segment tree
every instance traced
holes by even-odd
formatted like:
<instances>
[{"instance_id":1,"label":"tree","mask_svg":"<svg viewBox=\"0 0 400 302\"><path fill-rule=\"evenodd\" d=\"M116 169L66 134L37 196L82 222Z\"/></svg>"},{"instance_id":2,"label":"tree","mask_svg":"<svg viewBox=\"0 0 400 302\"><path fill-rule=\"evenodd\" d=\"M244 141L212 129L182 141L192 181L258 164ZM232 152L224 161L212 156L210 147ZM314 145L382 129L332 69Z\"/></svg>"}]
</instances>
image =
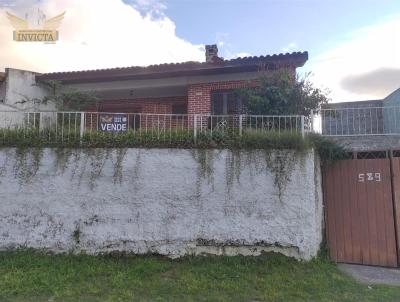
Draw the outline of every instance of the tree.
<instances>
[{"instance_id":1,"label":"tree","mask_svg":"<svg viewBox=\"0 0 400 302\"><path fill-rule=\"evenodd\" d=\"M256 115L301 115L310 116L313 110L318 110L321 105L328 102L327 93L320 89L315 87L309 79L310 73L303 77L294 76L289 72L285 70L283 71L274 71L259 78L258 86L253 87L249 87L237 90L237 94L243 102L246 113Z\"/></svg>"}]
</instances>

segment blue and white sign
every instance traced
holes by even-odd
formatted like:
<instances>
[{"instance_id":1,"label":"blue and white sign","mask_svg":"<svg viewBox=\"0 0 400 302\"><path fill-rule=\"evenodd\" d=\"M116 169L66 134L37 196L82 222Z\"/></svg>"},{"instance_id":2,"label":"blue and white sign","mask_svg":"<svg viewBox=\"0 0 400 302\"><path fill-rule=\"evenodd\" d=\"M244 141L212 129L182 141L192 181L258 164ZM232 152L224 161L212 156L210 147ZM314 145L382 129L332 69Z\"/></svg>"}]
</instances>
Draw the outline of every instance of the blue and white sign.
<instances>
[{"instance_id":1,"label":"blue and white sign","mask_svg":"<svg viewBox=\"0 0 400 302\"><path fill-rule=\"evenodd\" d=\"M100 130L104 132L126 132L128 129L128 117L127 115L119 114L101 114L100 117Z\"/></svg>"}]
</instances>

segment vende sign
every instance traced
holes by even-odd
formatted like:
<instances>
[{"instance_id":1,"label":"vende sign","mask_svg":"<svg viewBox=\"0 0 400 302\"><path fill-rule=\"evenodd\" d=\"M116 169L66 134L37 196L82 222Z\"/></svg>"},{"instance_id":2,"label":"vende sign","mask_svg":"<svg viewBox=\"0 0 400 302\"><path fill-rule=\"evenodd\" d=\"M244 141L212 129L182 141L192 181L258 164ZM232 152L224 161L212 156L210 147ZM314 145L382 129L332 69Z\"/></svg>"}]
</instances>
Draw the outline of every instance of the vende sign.
<instances>
[{"instance_id":1,"label":"vende sign","mask_svg":"<svg viewBox=\"0 0 400 302\"><path fill-rule=\"evenodd\" d=\"M122 132L126 132L128 128L128 119L127 115L117 114L101 114L100 117L100 130L104 132L115 132L119 133Z\"/></svg>"}]
</instances>

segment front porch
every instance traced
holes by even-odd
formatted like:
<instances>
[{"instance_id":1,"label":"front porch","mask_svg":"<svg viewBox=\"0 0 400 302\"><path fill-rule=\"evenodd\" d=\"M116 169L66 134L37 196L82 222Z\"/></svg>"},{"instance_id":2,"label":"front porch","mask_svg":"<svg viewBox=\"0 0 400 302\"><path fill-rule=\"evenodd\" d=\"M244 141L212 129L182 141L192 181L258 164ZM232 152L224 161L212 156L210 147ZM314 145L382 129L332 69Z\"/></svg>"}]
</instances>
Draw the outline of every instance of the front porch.
<instances>
[{"instance_id":1,"label":"front porch","mask_svg":"<svg viewBox=\"0 0 400 302\"><path fill-rule=\"evenodd\" d=\"M86 120L86 125L92 129L97 129L101 120L105 115L109 118L118 114L123 114L128 121L128 129L151 128L182 128L180 129L192 128L194 123L193 116L198 114L198 122L199 126L209 128L238 128L238 117L232 118L232 116L236 115L244 114L244 107L239 97L236 95L235 90L240 87L244 87L245 83L241 82L237 83L217 83L217 85L210 83L199 85L173 86L130 89L121 88L107 89L99 88L93 91L99 99L97 105L87 109Z\"/></svg>"},{"instance_id":2,"label":"front porch","mask_svg":"<svg viewBox=\"0 0 400 302\"><path fill-rule=\"evenodd\" d=\"M239 82L217 83L207 83L199 85L193 85L145 88L130 89L120 88L109 89L95 88L91 90L99 99L98 105L89 109L88 111L94 111L114 113L138 113L161 114L175 114L179 115L188 114L234 115L244 113L243 105L240 99L235 92L238 88L244 87L248 84L240 80Z\"/></svg>"}]
</instances>

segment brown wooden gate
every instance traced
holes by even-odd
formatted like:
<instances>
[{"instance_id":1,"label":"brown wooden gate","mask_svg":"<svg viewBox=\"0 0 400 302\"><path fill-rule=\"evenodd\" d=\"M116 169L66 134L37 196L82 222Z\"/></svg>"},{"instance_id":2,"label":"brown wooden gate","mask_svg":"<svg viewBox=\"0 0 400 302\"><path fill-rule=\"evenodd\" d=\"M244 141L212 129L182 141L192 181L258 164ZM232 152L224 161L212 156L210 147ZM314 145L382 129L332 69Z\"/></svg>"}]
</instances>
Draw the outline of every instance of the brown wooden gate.
<instances>
[{"instance_id":1,"label":"brown wooden gate","mask_svg":"<svg viewBox=\"0 0 400 302\"><path fill-rule=\"evenodd\" d=\"M395 171L393 179L394 185L394 192L392 196L392 184L391 159L387 158L379 159L367 159L341 160L329 166L324 169L324 192L327 242L330 256L334 261L341 262L396 267L398 266L398 249L396 242L395 212L393 205L393 196L400 198L400 160L393 161Z\"/></svg>"}]
</instances>

